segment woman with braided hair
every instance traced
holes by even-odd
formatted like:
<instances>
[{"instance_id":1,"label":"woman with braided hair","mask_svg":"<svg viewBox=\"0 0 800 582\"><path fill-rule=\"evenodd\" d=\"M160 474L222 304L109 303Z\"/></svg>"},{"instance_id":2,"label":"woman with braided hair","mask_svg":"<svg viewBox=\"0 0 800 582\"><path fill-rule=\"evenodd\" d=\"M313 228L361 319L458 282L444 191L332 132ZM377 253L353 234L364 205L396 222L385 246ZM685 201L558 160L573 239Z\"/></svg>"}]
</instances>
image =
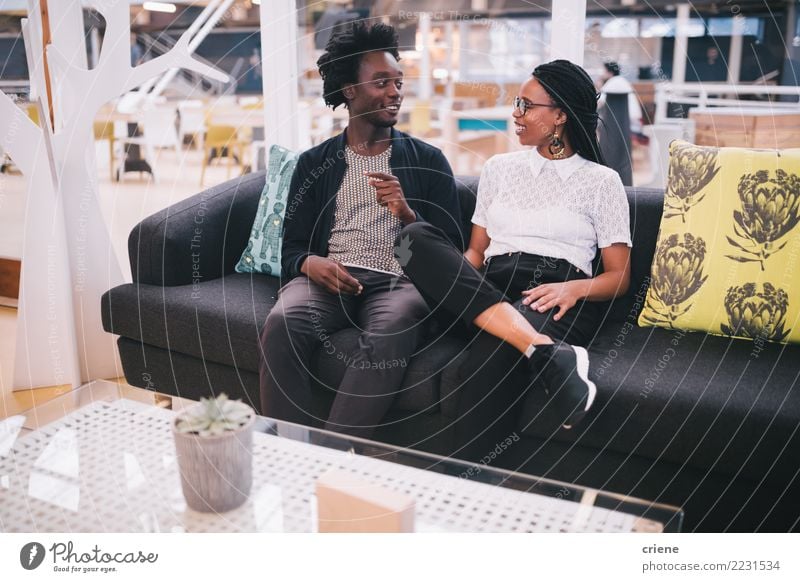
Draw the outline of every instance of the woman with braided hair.
<instances>
[{"instance_id":1,"label":"woman with braided hair","mask_svg":"<svg viewBox=\"0 0 800 582\"><path fill-rule=\"evenodd\" d=\"M469 248L462 254L434 227L425 223L408 224L397 238L411 251L404 271L432 306L477 328L468 359L460 370L459 409L455 430L460 456L480 459L514 431L519 402L534 380L540 378L565 429L571 428L586 415L595 400L596 386L588 378L589 360L585 346L592 338L603 314L599 303L624 294L629 286L630 230L627 197L619 175L605 165L596 139L598 93L585 70L566 60L557 60L537 67L514 101L512 116L519 142L531 149L497 155L487 161L481 174ZM603 272L595 274L591 266L599 248Z\"/></svg>"}]
</instances>

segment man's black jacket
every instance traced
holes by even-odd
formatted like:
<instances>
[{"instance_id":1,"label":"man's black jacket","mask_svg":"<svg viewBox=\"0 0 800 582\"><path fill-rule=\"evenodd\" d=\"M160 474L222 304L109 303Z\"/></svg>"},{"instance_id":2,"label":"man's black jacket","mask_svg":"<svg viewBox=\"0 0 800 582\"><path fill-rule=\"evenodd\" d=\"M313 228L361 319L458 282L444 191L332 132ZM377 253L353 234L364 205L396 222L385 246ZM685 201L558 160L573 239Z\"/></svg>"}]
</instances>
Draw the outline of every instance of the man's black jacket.
<instances>
[{"instance_id":1,"label":"man's black jacket","mask_svg":"<svg viewBox=\"0 0 800 582\"><path fill-rule=\"evenodd\" d=\"M336 196L346 172L345 148L347 143L346 131L301 154L292 178L286 208L282 249L282 274L285 282L299 275L302 262L309 255L327 256L329 239L335 216ZM417 216L417 220L424 220L441 229L459 249L465 245L459 229L460 211L455 182L450 165L440 150L393 128L391 132L392 146L390 165L392 174L398 177L408 204Z\"/></svg>"}]
</instances>

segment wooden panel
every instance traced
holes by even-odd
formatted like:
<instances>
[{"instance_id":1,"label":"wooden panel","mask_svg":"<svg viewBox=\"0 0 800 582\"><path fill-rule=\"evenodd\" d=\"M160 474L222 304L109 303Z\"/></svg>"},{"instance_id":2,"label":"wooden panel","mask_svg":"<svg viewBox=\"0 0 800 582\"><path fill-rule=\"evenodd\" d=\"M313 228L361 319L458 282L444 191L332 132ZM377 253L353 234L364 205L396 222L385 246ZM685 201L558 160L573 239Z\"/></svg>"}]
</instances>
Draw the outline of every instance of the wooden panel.
<instances>
[{"instance_id":1,"label":"wooden panel","mask_svg":"<svg viewBox=\"0 0 800 582\"><path fill-rule=\"evenodd\" d=\"M755 116L754 124L757 131L774 131L775 129L796 131L800 129L800 114L793 114L789 115L774 115Z\"/></svg>"},{"instance_id":2,"label":"wooden panel","mask_svg":"<svg viewBox=\"0 0 800 582\"><path fill-rule=\"evenodd\" d=\"M501 100L497 104L497 106L507 106L511 108L514 98L519 95L520 89L522 83L528 80L523 78L523 81L519 83L505 83L503 86L504 94ZM510 116L510 110L509 113Z\"/></svg>"},{"instance_id":3,"label":"wooden panel","mask_svg":"<svg viewBox=\"0 0 800 582\"><path fill-rule=\"evenodd\" d=\"M461 82L455 84L454 93L456 97L468 97L477 98L478 102L478 107L494 107L500 95L500 88L496 83L482 82Z\"/></svg>"},{"instance_id":4,"label":"wooden panel","mask_svg":"<svg viewBox=\"0 0 800 582\"><path fill-rule=\"evenodd\" d=\"M651 81L641 81L631 83L642 108L646 124L652 124L655 117L656 106L655 99L655 83Z\"/></svg>"},{"instance_id":5,"label":"wooden panel","mask_svg":"<svg viewBox=\"0 0 800 582\"><path fill-rule=\"evenodd\" d=\"M0 421L14 415L23 413L71 391L74 388L68 384L55 386L20 390L12 393L4 394L0 400ZM51 420L55 420L42 416L42 421ZM61 415L65 414L63 408L59 408Z\"/></svg>"},{"instance_id":6,"label":"wooden panel","mask_svg":"<svg viewBox=\"0 0 800 582\"><path fill-rule=\"evenodd\" d=\"M51 42L51 32L50 28L48 6L47 4L48 0L40 0L40 13L42 33L42 56L44 68L44 78L45 78L48 107L50 114L50 120L51 128L54 124L54 109L53 105L51 84L49 72L49 67L47 59L46 48Z\"/></svg>"},{"instance_id":7,"label":"wooden panel","mask_svg":"<svg viewBox=\"0 0 800 582\"><path fill-rule=\"evenodd\" d=\"M21 262L18 260L0 258L0 296L8 297L18 299L19 297L19 286L21 267Z\"/></svg>"},{"instance_id":8,"label":"wooden panel","mask_svg":"<svg viewBox=\"0 0 800 582\"><path fill-rule=\"evenodd\" d=\"M738 114L733 111L722 110L718 112L702 112L690 111L690 118L696 122L695 144L722 147L736 147L778 149L800 147L800 114L774 114L767 113L763 115L751 114Z\"/></svg>"}]
</instances>

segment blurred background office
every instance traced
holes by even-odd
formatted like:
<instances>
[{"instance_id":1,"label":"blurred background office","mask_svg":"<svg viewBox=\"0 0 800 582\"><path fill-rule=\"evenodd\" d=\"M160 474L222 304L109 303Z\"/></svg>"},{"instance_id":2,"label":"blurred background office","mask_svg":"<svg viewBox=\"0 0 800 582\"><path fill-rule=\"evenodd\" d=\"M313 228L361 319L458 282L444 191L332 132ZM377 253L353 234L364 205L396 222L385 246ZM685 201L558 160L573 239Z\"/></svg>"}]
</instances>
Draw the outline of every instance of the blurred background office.
<instances>
[{"instance_id":1,"label":"blurred background office","mask_svg":"<svg viewBox=\"0 0 800 582\"><path fill-rule=\"evenodd\" d=\"M582 63L602 91L604 81L623 88L629 132L608 142L629 165L632 184L663 186L666 180L665 143L677 136L699 143L767 147L800 146L800 120L797 91L800 55L798 0L693 1L691 5L668 0L587 0ZM186 71L171 71L105 107L95 121L96 157L101 202L123 270L127 273L126 239L132 227L145 216L230 177L264 167L269 135L264 113L272 106L264 87L272 73L261 47L261 26L276 3L253 0L217 0L170 2L130 0L132 63L141 63L168 52L187 28L195 31L191 46L196 58L224 70L231 78L226 84ZM442 148L457 174L477 174L488 156L519 148L510 123L511 100L535 66L551 59L552 3L521 0L296 0L293 20L296 36L297 115L288 122L296 133L299 149L309 148L342 130L347 112L327 109L321 99L322 83L315 64L330 36L353 19L379 19L397 27L406 79L404 104L399 127ZM27 11L26 0L0 0L0 85L32 118L38 114L28 101L28 70L20 24ZM24 181L10 158L0 151L0 258L19 260L25 200ZM121 40L105 38L106 24L101 15L87 7L83 11L88 66L96 64L104 44ZM759 118L781 116L780 123L760 124ZM612 116L610 125L621 128L620 119Z\"/></svg>"}]
</instances>

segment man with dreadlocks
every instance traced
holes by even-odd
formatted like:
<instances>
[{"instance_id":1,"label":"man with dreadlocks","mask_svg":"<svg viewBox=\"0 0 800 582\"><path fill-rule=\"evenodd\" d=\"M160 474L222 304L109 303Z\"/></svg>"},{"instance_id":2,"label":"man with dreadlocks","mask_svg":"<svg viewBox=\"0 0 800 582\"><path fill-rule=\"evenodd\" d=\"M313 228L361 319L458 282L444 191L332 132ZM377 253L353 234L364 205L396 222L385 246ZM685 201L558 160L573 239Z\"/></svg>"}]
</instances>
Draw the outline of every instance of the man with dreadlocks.
<instances>
[{"instance_id":1,"label":"man with dreadlocks","mask_svg":"<svg viewBox=\"0 0 800 582\"><path fill-rule=\"evenodd\" d=\"M513 432L519 407L515 407L533 381L540 377L551 396L550 405L566 430L581 420L595 401L596 387L588 378L589 359L585 348L599 326L602 311L598 303L624 294L629 286L630 229L627 197L619 175L605 165L596 139L598 96L590 77L578 66L562 59L538 66L515 99L512 115L519 141L532 149L493 156L484 166L480 180L469 248L463 255L429 225L415 223L405 227L400 236L408 239L416 251L403 268L423 295L479 331L460 373L464 381L459 391L459 410L455 432L462 457L481 458ZM592 262L599 247L603 272L593 276Z\"/></svg>"},{"instance_id":2,"label":"man with dreadlocks","mask_svg":"<svg viewBox=\"0 0 800 582\"><path fill-rule=\"evenodd\" d=\"M395 255L395 239L404 225L427 222L441 230L456 244L460 244L458 199L451 167L438 149L394 129L403 98L403 74L399 66L398 41L394 28L383 24L368 26L360 20L332 38L317 63L322 78L326 104L334 108L343 104L350 112L347 130L300 155L288 194L282 253L283 276L288 279L261 332L260 380L262 411L271 417L312 425L310 362L318 347L347 364L325 426L331 430L368 438L389 408L405 374L407 363L420 341L429 307L405 275ZM330 336L346 327L357 327L360 333L354 352L333 343ZM403 262L416 251L401 241L398 255Z\"/></svg>"}]
</instances>

